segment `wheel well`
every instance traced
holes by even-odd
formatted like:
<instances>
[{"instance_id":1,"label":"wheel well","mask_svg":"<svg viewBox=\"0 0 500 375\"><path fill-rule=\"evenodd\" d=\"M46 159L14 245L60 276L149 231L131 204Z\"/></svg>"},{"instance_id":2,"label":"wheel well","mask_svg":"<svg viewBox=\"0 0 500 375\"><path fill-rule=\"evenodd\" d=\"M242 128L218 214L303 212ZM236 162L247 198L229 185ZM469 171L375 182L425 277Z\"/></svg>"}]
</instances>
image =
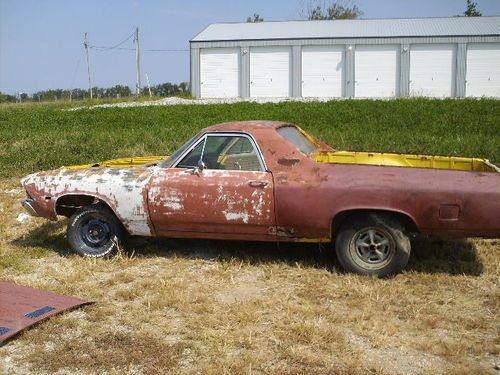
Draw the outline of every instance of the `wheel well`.
<instances>
[{"instance_id":1,"label":"wheel well","mask_svg":"<svg viewBox=\"0 0 500 375\"><path fill-rule=\"evenodd\" d=\"M333 218L332 223L332 240L338 231L338 230L347 219L357 215L362 215L368 212L373 212L381 214L388 215L394 218L400 222L408 232L415 233L419 232L418 228L414 220L409 216L405 214L400 212L387 210L367 209L357 209L353 210L349 210L343 211L339 213Z\"/></svg>"},{"instance_id":2,"label":"wheel well","mask_svg":"<svg viewBox=\"0 0 500 375\"><path fill-rule=\"evenodd\" d=\"M85 195L65 195L57 199L55 207L56 214L68 217L72 216L77 210L83 207L88 206L94 204L100 203L109 207L106 203L100 200L93 196Z\"/></svg>"}]
</instances>

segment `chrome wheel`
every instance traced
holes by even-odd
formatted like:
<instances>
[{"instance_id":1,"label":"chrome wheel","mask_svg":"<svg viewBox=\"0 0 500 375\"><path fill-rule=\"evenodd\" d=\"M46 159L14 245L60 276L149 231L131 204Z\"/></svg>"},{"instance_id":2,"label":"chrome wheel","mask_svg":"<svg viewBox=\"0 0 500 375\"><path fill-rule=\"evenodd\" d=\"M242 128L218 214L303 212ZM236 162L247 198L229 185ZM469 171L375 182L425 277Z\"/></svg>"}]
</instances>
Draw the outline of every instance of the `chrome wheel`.
<instances>
[{"instance_id":1,"label":"chrome wheel","mask_svg":"<svg viewBox=\"0 0 500 375\"><path fill-rule=\"evenodd\" d=\"M373 270L385 267L391 260L394 255L396 246L392 235L384 229L376 227L370 227L359 230L352 238L349 248L351 256L355 263L364 268Z\"/></svg>"}]
</instances>

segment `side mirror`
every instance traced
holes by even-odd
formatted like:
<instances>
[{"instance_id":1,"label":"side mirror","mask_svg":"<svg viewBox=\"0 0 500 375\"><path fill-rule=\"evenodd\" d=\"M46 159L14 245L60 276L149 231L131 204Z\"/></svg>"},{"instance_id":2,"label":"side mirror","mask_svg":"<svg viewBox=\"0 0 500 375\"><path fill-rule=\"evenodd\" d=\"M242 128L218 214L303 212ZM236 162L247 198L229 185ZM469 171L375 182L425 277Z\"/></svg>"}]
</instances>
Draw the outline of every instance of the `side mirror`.
<instances>
[{"instance_id":1,"label":"side mirror","mask_svg":"<svg viewBox=\"0 0 500 375\"><path fill-rule=\"evenodd\" d=\"M206 165L201 159L198 161L197 168L198 166L198 170L203 171L205 168L206 170Z\"/></svg>"}]
</instances>

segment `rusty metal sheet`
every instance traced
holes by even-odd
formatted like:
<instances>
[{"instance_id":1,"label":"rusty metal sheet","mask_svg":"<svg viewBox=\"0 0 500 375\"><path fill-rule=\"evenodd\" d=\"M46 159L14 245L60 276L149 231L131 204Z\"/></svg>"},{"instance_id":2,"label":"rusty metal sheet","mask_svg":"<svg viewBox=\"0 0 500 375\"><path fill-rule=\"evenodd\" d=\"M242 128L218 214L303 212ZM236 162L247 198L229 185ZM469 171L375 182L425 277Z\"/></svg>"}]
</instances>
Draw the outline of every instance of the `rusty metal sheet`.
<instances>
[{"instance_id":1,"label":"rusty metal sheet","mask_svg":"<svg viewBox=\"0 0 500 375\"><path fill-rule=\"evenodd\" d=\"M51 316L73 308L91 303L74 297L66 296L19 285L14 283L6 282L0 282L0 343L15 335L21 331Z\"/></svg>"}]
</instances>

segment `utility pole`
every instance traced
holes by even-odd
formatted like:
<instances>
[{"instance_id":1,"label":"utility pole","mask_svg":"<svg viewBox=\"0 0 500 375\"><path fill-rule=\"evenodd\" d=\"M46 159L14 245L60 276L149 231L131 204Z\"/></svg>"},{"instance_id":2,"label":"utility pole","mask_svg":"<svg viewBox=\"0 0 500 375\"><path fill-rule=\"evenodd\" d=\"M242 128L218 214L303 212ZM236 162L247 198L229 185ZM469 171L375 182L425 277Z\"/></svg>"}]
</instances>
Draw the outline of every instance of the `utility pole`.
<instances>
[{"instance_id":1,"label":"utility pole","mask_svg":"<svg viewBox=\"0 0 500 375\"><path fill-rule=\"evenodd\" d=\"M146 78L149 92L149 96L152 97L152 94L150 84L148 75L146 73Z\"/></svg>"},{"instance_id":2,"label":"utility pole","mask_svg":"<svg viewBox=\"0 0 500 375\"><path fill-rule=\"evenodd\" d=\"M88 71L89 91L90 95L90 99L92 99L93 98L92 87L91 72L89 54L89 50L88 52L89 46L87 38L87 32L85 32L84 37L84 46L86 51L86 55Z\"/></svg>"},{"instance_id":3,"label":"utility pole","mask_svg":"<svg viewBox=\"0 0 500 375\"><path fill-rule=\"evenodd\" d=\"M136 96L140 95L141 86L140 75L140 54L139 33L139 29L140 28L136 27L135 39L136 47L136 67L137 65L136 74Z\"/></svg>"}]
</instances>

